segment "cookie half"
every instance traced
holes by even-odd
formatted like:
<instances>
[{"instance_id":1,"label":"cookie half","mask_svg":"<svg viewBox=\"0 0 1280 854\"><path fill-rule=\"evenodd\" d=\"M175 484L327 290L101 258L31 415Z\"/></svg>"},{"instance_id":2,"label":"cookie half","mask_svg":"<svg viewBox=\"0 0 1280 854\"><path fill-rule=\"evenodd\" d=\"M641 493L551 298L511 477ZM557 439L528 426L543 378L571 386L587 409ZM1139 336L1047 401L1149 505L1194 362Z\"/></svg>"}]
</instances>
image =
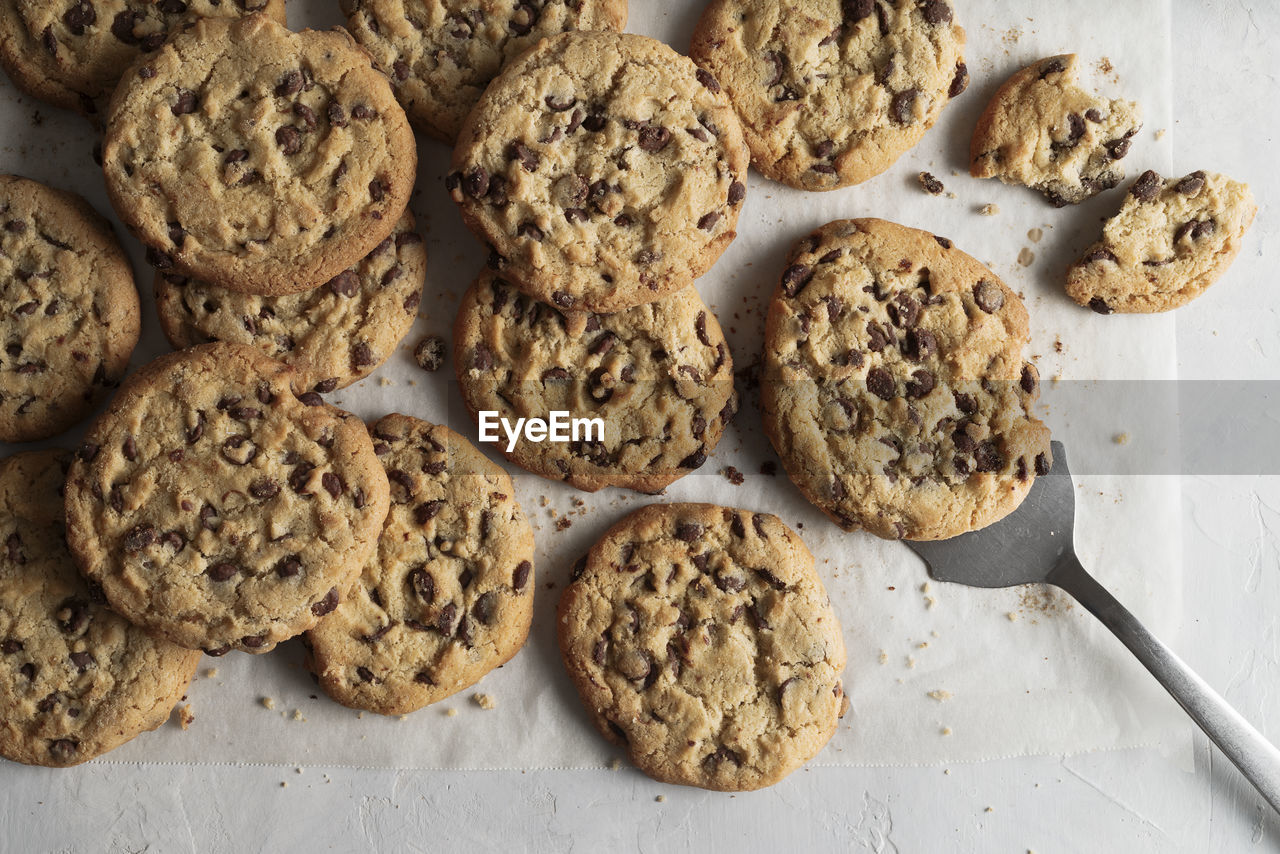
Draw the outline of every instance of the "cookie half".
<instances>
[{"instance_id":1,"label":"cookie half","mask_svg":"<svg viewBox=\"0 0 1280 854\"><path fill-rule=\"evenodd\" d=\"M55 3L48 0L0 0L0 62L19 88L36 98L97 118L103 112L122 72L137 58L159 50L170 36L202 17L236 18L259 11L284 25L286 0L69 0Z\"/></svg>"},{"instance_id":2,"label":"cookie half","mask_svg":"<svg viewBox=\"0 0 1280 854\"><path fill-rule=\"evenodd\" d=\"M500 274L529 295L563 309L614 312L657 299L685 287L709 269L732 240L745 189L748 154L737 117L715 78L659 41L632 34L574 32L548 38L510 64L485 92L459 135L446 185L470 229L494 249L491 263Z\"/></svg>"},{"instance_id":3,"label":"cookie half","mask_svg":"<svg viewBox=\"0 0 1280 854\"><path fill-rule=\"evenodd\" d=\"M108 223L83 198L19 177L0 174L0 328L4 349L0 357L0 441L18 443L56 435L86 417L124 374L140 333L139 300L129 261Z\"/></svg>"},{"instance_id":4,"label":"cookie half","mask_svg":"<svg viewBox=\"0 0 1280 854\"><path fill-rule=\"evenodd\" d=\"M1070 53L1040 60L1016 72L999 88L986 107L975 128L970 147L970 175L981 178L997 177L1005 183L1025 185L1039 191L1056 207L1078 203L1118 184L1125 175L1121 160L1129 153L1132 138L1141 127L1141 111L1135 102L1097 97L1076 86L1077 57Z\"/></svg>"},{"instance_id":5,"label":"cookie half","mask_svg":"<svg viewBox=\"0 0 1280 854\"><path fill-rule=\"evenodd\" d=\"M427 262L425 245L414 227L413 215L407 208L393 231L368 256L321 287L296 294L271 297L240 293L190 279L177 273L156 273L154 287L161 327L172 346L179 349L213 341L229 341L250 345L298 370L297 386L325 394L368 376L389 357L412 326L419 307Z\"/></svg>"},{"instance_id":6,"label":"cookie half","mask_svg":"<svg viewBox=\"0 0 1280 854\"><path fill-rule=\"evenodd\" d=\"M103 159L109 198L123 222L147 245L149 261L163 272L175 272L233 290L270 295L294 293L320 286L364 258L391 233L407 204L416 172L416 146L410 126L386 79L344 29L294 33L260 14L237 20L204 19L172 39L161 51L136 63L122 78L108 113Z\"/></svg>"},{"instance_id":7,"label":"cookie half","mask_svg":"<svg viewBox=\"0 0 1280 854\"><path fill-rule=\"evenodd\" d=\"M0 626L0 756L26 764L59 767L79 765L163 724L194 674L201 654L153 637L107 608L100 590L81 576L66 545L62 493L64 476L72 455L59 450L28 452L0 460Z\"/></svg>"},{"instance_id":8,"label":"cookie half","mask_svg":"<svg viewBox=\"0 0 1280 854\"><path fill-rule=\"evenodd\" d=\"M234 648L258 654L307 629L338 605L375 549L388 508L388 483L363 424L355 417L324 404L313 391L294 397L294 370L243 344L213 343L162 356L131 377L89 431L67 478L66 501L70 546L84 574L101 586L113 609L154 634L185 647L220 654Z\"/></svg>"},{"instance_id":9,"label":"cookie half","mask_svg":"<svg viewBox=\"0 0 1280 854\"><path fill-rule=\"evenodd\" d=\"M1165 311L1182 306L1199 296L1227 270L1238 254L1258 207L1247 185L1216 173L1194 172L1184 177L1165 180L1149 169L1131 185L1120 210L1105 222L1102 239L1090 247L1068 270L1066 290L1073 300L1100 313Z\"/></svg>"},{"instance_id":10,"label":"cookie half","mask_svg":"<svg viewBox=\"0 0 1280 854\"><path fill-rule=\"evenodd\" d=\"M1021 355L1029 337L1027 313L1020 299L988 269L941 237L878 219L833 221L797 243L790 254L768 313L761 389L765 429L792 480L806 497L846 530L862 528L884 538L943 539L993 523L1015 509L1028 492L1035 476L1051 469L1048 429L1030 413L1039 390L1038 373Z\"/></svg>"},{"instance_id":11,"label":"cookie half","mask_svg":"<svg viewBox=\"0 0 1280 854\"><path fill-rule=\"evenodd\" d=\"M414 125L432 137L454 144L462 123L487 86L507 63L546 37L572 30L623 30L627 16L627 0L547 0L531 3L514 3L497 0L342 0L342 9L348 17L348 28L388 75L396 93Z\"/></svg>"},{"instance_id":12,"label":"cookie half","mask_svg":"<svg viewBox=\"0 0 1280 854\"><path fill-rule=\"evenodd\" d=\"M969 77L963 58L965 32L955 21L951 5L943 0L860 0L711 0L695 29L690 56L719 80L739 113L754 167L767 177L805 190L828 190L863 182L887 169L931 127L948 101L965 90Z\"/></svg>"},{"instance_id":13,"label":"cookie half","mask_svg":"<svg viewBox=\"0 0 1280 854\"><path fill-rule=\"evenodd\" d=\"M810 554L797 535L773 515L704 504L657 504L642 508L619 521L591 549L558 603L558 633L563 660L593 723L608 740L625 748L639 770L660 781L726 791L754 790L778 782L820 751L835 731L845 700L840 680L846 657L841 630Z\"/></svg>"},{"instance_id":14,"label":"cookie half","mask_svg":"<svg viewBox=\"0 0 1280 854\"><path fill-rule=\"evenodd\" d=\"M563 312L525 296L486 270L463 296L454 330L454 361L464 402L474 418L487 411L489 420L548 419L553 411L567 412L569 418L600 419L599 431L588 435L585 427L568 441L531 441L522 433L513 448L498 427L496 448L511 461L539 475L589 491L615 485L652 493L705 464L737 408L731 355L716 318L691 287L663 299L614 314Z\"/></svg>"},{"instance_id":15,"label":"cookie half","mask_svg":"<svg viewBox=\"0 0 1280 854\"><path fill-rule=\"evenodd\" d=\"M343 705L389 715L406 714L469 687L512 658L525 642L532 618L534 541L531 527L517 503L511 478L458 434L444 427L399 414L386 416L369 427L377 453L391 482L391 508L376 552L366 565L349 598L307 634L308 663L325 692Z\"/></svg>"}]
</instances>

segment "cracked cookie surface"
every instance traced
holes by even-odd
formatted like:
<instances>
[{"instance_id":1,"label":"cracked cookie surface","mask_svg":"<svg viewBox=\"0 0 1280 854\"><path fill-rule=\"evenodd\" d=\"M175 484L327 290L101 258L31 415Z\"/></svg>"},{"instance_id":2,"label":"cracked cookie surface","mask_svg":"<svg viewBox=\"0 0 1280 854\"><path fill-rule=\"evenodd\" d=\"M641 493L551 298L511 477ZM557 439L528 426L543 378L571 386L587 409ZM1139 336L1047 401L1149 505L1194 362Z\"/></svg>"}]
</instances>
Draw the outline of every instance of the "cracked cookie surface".
<instances>
[{"instance_id":1,"label":"cracked cookie surface","mask_svg":"<svg viewBox=\"0 0 1280 854\"><path fill-rule=\"evenodd\" d=\"M467 688L512 658L525 642L532 618L534 535L517 501L510 477L461 436L445 427L395 413L369 425L375 449L391 483L391 507L375 554L366 564L349 598L307 634L308 664L326 693L344 705L390 715L406 714Z\"/></svg>"},{"instance_id":2,"label":"cracked cookie surface","mask_svg":"<svg viewBox=\"0 0 1280 854\"><path fill-rule=\"evenodd\" d=\"M777 516L705 504L654 504L636 511L615 524L591 549L559 601L557 625L562 658L593 723L608 740L625 748L640 770L660 781L726 791L753 790L776 783L818 753L834 732L845 700L840 679L846 656L841 630L807 547Z\"/></svg>"},{"instance_id":3,"label":"cracked cookie surface","mask_svg":"<svg viewBox=\"0 0 1280 854\"><path fill-rule=\"evenodd\" d=\"M0 461L0 599L0 755L25 764L64 767L92 759L163 723L195 672L201 654L155 638L107 608L101 593L81 576L66 545L62 489L70 452L47 450L19 454Z\"/></svg>"},{"instance_id":4,"label":"cracked cookie surface","mask_svg":"<svg viewBox=\"0 0 1280 854\"><path fill-rule=\"evenodd\" d=\"M571 418L598 418L603 420L603 439L581 436L570 442L530 441L522 435L511 453L500 430L498 450L519 466L590 492L611 484L654 493L705 463L737 409L731 355L717 320L691 287L658 301L609 315L559 311L524 295L485 270L464 295L454 330L455 364L462 395L473 417L483 410L497 411L499 418L547 418L552 410L567 411Z\"/></svg>"},{"instance_id":5,"label":"cracked cookie surface","mask_svg":"<svg viewBox=\"0 0 1280 854\"><path fill-rule=\"evenodd\" d=\"M0 62L17 85L32 96L97 119L102 114L122 72L139 56L159 50L168 38L201 17L240 17L259 11L285 24L285 0L65 0L0 0Z\"/></svg>"},{"instance_id":6,"label":"cracked cookie surface","mask_svg":"<svg viewBox=\"0 0 1280 854\"><path fill-rule=\"evenodd\" d=\"M1078 203L1118 184L1125 176L1122 160L1130 150L1132 138L1141 127L1141 114L1137 103L1094 96L1075 85L1077 56L1070 54L1042 59L1016 72L997 90L978 121L970 145L970 175L981 178L997 177L1004 183L1023 185L1040 191L1055 207Z\"/></svg>"},{"instance_id":7,"label":"cracked cookie surface","mask_svg":"<svg viewBox=\"0 0 1280 854\"><path fill-rule=\"evenodd\" d=\"M189 648L220 654L234 648L258 654L311 627L344 598L377 543L388 508L388 483L363 424L356 417L328 406L313 392L293 395L294 370L243 344L214 343L162 356L131 377L89 431L68 476L66 500L70 547L85 575L100 585L114 610L153 633Z\"/></svg>"},{"instance_id":8,"label":"cracked cookie surface","mask_svg":"<svg viewBox=\"0 0 1280 854\"><path fill-rule=\"evenodd\" d=\"M298 370L297 386L324 394L367 377L392 354L417 317L427 263L425 245L414 227L413 215L407 209L393 231L368 256L321 287L300 293L272 297L239 293L174 274L156 272L154 288L162 328L173 348L180 349L212 341L230 341L253 346Z\"/></svg>"},{"instance_id":9,"label":"cracked cookie surface","mask_svg":"<svg viewBox=\"0 0 1280 854\"><path fill-rule=\"evenodd\" d=\"M1217 173L1195 172L1183 177L1166 180L1150 169L1132 184L1119 211L1105 222L1102 239L1090 247L1068 270L1066 290L1073 300L1102 314L1117 312L1161 312L1182 306L1199 296L1228 269L1240 251L1244 236L1258 208L1247 185Z\"/></svg>"},{"instance_id":10,"label":"cracked cookie surface","mask_svg":"<svg viewBox=\"0 0 1280 854\"><path fill-rule=\"evenodd\" d=\"M1021 358L1029 336L1027 313L1020 299L991 272L942 237L881 220L861 219L831 222L795 244L768 312L761 392L765 429L792 480L804 495L845 530L863 528L883 538L943 539L986 526L1017 508L1036 476L1052 468L1048 429L1030 413L1039 389L1038 372Z\"/></svg>"},{"instance_id":11,"label":"cracked cookie surface","mask_svg":"<svg viewBox=\"0 0 1280 854\"><path fill-rule=\"evenodd\" d=\"M828 190L859 183L884 171L931 127L948 101L965 90L969 74L963 61L964 31L955 21L951 5L943 0L754 0L712 0L702 15L693 38L691 56L721 82L741 117L754 167L767 177L805 190Z\"/></svg>"},{"instance_id":12,"label":"cracked cookie surface","mask_svg":"<svg viewBox=\"0 0 1280 854\"><path fill-rule=\"evenodd\" d=\"M563 309L612 312L649 302L687 286L709 269L732 240L743 199L749 158L738 120L716 79L667 46L640 35L576 31L547 39L508 66L486 91L460 133L446 185L469 228L494 249L490 262L502 276L529 295Z\"/></svg>"},{"instance_id":13,"label":"cracked cookie surface","mask_svg":"<svg viewBox=\"0 0 1280 854\"><path fill-rule=\"evenodd\" d=\"M368 255L392 230L406 207L416 172L416 145L409 124L387 81L345 30L293 33L260 14L237 20L205 19L175 37L153 57L135 64L125 75L111 102L103 148L104 173L111 202L122 220L148 248L148 260L161 271L179 273L237 291L273 295L299 292L320 286Z\"/></svg>"},{"instance_id":14,"label":"cracked cookie surface","mask_svg":"<svg viewBox=\"0 0 1280 854\"><path fill-rule=\"evenodd\" d=\"M80 197L20 177L0 175L0 333L5 351L0 356L0 442L37 440L61 432L84 418L125 373L140 332L139 301L129 261L107 221Z\"/></svg>"},{"instance_id":15,"label":"cracked cookie surface","mask_svg":"<svg viewBox=\"0 0 1280 854\"><path fill-rule=\"evenodd\" d=\"M389 76L392 86L415 126L434 137L450 144L455 142L464 119L503 66L543 38L571 30L623 30L627 16L627 0L541 0L527 3L508 0L341 0L350 31Z\"/></svg>"}]
</instances>

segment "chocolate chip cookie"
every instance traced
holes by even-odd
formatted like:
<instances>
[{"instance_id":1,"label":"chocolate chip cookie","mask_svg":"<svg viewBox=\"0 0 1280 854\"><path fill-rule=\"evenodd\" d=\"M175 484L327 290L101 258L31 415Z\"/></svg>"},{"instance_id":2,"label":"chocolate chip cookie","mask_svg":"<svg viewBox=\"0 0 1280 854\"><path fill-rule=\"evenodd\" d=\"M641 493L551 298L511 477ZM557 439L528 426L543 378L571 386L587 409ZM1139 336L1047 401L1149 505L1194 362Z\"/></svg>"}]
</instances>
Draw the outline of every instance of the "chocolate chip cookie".
<instances>
[{"instance_id":1,"label":"chocolate chip cookie","mask_svg":"<svg viewBox=\"0 0 1280 854\"><path fill-rule=\"evenodd\" d=\"M100 590L82 578L66 546L62 493L64 474L72 456L64 451L50 450L19 454L0 461L0 657L0 755L25 764L61 767L75 765L100 755L163 723L193 675L201 654L156 639L107 608Z\"/></svg>"},{"instance_id":2,"label":"chocolate chip cookie","mask_svg":"<svg viewBox=\"0 0 1280 854\"><path fill-rule=\"evenodd\" d=\"M293 395L294 370L245 345L218 342L162 356L130 378L89 431L68 476L66 500L70 547L86 577L100 585L113 609L154 634L185 647L220 654L234 648L258 654L307 629L338 606L374 551L388 509L388 483L363 424L355 417L324 404L316 392Z\"/></svg>"},{"instance_id":3,"label":"chocolate chip cookie","mask_svg":"<svg viewBox=\"0 0 1280 854\"><path fill-rule=\"evenodd\" d=\"M561 311L519 293L486 270L464 295L455 326L454 361L464 401L474 417L486 410L512 422L530 418L547 419L552 411L568 412L571 418L600 419L599 430L589 436L585 428L567 441L531 441L522 434L513 447L499 428L495 447L514 463L537 474L592 492L610 484L654 493L704 464L737 408L731 355L717 320L692 287L627 311L606 315Z\"/></svg>"},{"instance_id":4,"label":"chocolate chip cookie","mask_svg":"<svg viewBox=\"0 0 1280 854\"><path fill-rule=\"evenodd\" d=\"M654 504L633 512L610 529L576 569L558 607L558 632L563 659L593 723L608 740L625 748L640 770L660 781L726 791L753 790L776 783L818 753L833 734L845 700L840 679L846 656L840 627L809 552L797 535L775 516L706 504Z\"/></svg>"},{"instance_id":5,"label":"chocolate chip cookie","mask_svg":"<svg viewBox=\"0 0 1280 854\"><path fill-rule=\"evenodd\" d=\"M461 130L446 185L470 229L494 248L490 263L503 277L531 296L564 309L615 313L687 287L710 267L732 240L745 189L748 155L739 123L717 79L662 43L634 34L572 32L548 38L513 62L488 88Z\"/></svg>"},{"instance_id":6,"label":"chocolate chip cookie","mask_svg":"<svg viewBox=\"0 0 1280 854\"><path fill-rule=\"evenodd\" d=\"M157 55L135 64L123 77L110 106L103 152L107 189L118 215L148 247L150 262L163 272L175 272L236 291L272 295L294 293L320 286L361 260L389 235L406 207L416 171L416 146L409 124L387 81L345 30L291 32L259 13L242 19L204 19L171 40Z\"/></svg>"},{"instance_id":7,"label":"chocolate chip cookie","mask_svg":"<svg viewBox=\"0 0 1280 854\"><path fill-rule=\"evenodd\" d=\"M1159 312L1176 308L1198 297L1226 271L1237 256L1258 208L1248 186L1220 174L1197 171L1184 177L1165 180L1149 169L1132 184L1119 211L1105 222L1102 240L1092 245L1068 271L1066 289L1073 300L1102 314L1117 312Z\"/></svg>"},{"instance_id":8,"label":"chocolate chip cookie","mask_svg":"<svg viewBox=\"0 0 1280 854\"><path fill-rule=\"evenodd\" d=\"M1078 203L1118 184L1124 177L1123 159L1130 150L1132 138L1141 127L1141 112L1136 102L1096 97L1075 85L1077 56L1070 54L1042 59L1016 72L997 90L978 121L970 145L970 175L981 178L996 177L1005 183L1025 185L1039 191L1056 207Z\"/></svg>"},{"instance_id":9,"label":"chocolate chip cookie","mask_svg":"<svg viewBox=\"0 0 1280 854\"><path fill-rule=\"evenodd\" d=\"M967 87L969 76L963 57L965 35L949 3L939 0L714 0L706 8L694 33L690 56L722 83L741 117L754 168L769 178L806 190L828 190L862 182L886 170L932 126L944 106Z\"/></svg>"},{"instance_id":10,"label":"chocolate chip cookie","mask_svg":"<svg viewBox=\"0 0 1280 854\"><path fill-rule=\"evenodd\" d=\"M414 230L413 215L407 209L392 233L358 264L337 275L325 286L296 294L271 297L237 293L176 274L156 272L155 292L161 325L170 343L179 349L219 339L251 345L298 370L298 386L323 393L346 386L369 375L388 358L411 327L417 315L426 268L425 244Z\"/></svg>"},{"instance_id":11,"label":"chocolate chip cookie","mask_svg":"<svg viewBox=\"0 0 1280 854\"><path fill-rule=\"evenodd\" d=\"M137 57L159 50L171 34L177 33L200 17L238 18L259 11L285 24L285 0L68 0L59 3L48 0L0 0L0 62L18 87L34 97L97 119L104 109L122 73Z\"/></svg>"},{"instance_id":12,"label":"chocolate chip cookie","mask_svg":"<svg viewBox=\"0 0 1280 854\"><path fill-rule=\"evenodd\" d=\"M1020 299L992 273L945 238L874 218L831 222L797 243L789 256L769 310L761 387L765 429L792 479L803 494L845 530L863 528L883 538L944 539L988 525L1015 509L1029 490L1035 476L1051 469L1048 429L1030 413L1039 389L1037 370L1020 355L1029 337L1027 313Z\"/></svg>"},{"instance_id":13,"label":"chocolate chip cookie","mask_svg":"<svg viewBox=\"0 0 1280 854\"><path fill-rule=\"evenodd\" d=\"M350 31L386 73L412 122L422 131L452 145L465 118L487 86L506 64L545 37L572 30L623 30L627 16L627 0L538 0L534 2L511 2L507 0L341 0Z\"/></svg>"},{"instance_id":14,"label":"chocolate chip cookie","mask_svg":"<svg viewBox=\"0 0 1280 854\"><path fill-rule=\"evenodd\" d=\"M63 431L87 416L124 374L140 332L139 299L128 259L108 224L84 199L20 177L0 175L0 332L5 350L0 356L0 442L39 440Z\"/></svg>"},{"instance_id":15,"label":"chocolate chip cookie","mask_svg":"<svg viewBox=\"0 0 1280 854\"><path fill-rule=\"evenodd\" d=\"M391 508L376 552L367 563L350 597L306 636L309 665L325 692L343 705L389 715L406 714L465 689L513 657L526 640L532 616L534 540L532 530L515 499L512 479L462 437L447 428L399 414L384 417L369 427L376 451L391 483Z\"/></svg>"}]
</instances>

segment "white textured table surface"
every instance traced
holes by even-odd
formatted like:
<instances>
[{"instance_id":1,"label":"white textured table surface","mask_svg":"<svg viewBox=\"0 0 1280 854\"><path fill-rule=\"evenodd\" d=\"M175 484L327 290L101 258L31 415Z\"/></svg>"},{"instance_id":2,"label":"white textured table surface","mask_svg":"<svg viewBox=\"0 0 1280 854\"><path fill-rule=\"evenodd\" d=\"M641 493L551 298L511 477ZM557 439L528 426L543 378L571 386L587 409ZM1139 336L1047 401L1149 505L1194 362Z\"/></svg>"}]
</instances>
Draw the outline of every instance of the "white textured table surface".
<instances>
[{"instance_id":1,"label":"white textured table surface","mask_svg":"<svg viewBox=\"0 0 1280 854\"><path fill-rule=\"evenodd\" d=\"M1280 823L1230 765L1197 736L1194 767L1145 749L1064 758L1026 758L942 767L803 770L766 792L734 797L656 784L632 770L509 772L403 772L341 768L323 769L91 765L70 773L0 766L0 850L235 850L436 850L448 846L599 850L1107 851L1248 851L1280 848ZM1174 1L1175 122L1172 133L1175 167L1181 174L1203 167L1250 182L1262 208L1245 252L1224 282L1177 315L1181 375L1190 379L1280 379L1280 292L1273 285L1280 233L1269 201L1280 197L1280 175L1271 162L1280 119L1273 109L1280 56L1280 4ZM1280 680L1280 629L1274 604L1280 595L1280 477L1194 477L1183 480L1187 611L1177 650L1268 736L1280 741L1280 713L1272 687Z\"/></svg>"}]
</instances>

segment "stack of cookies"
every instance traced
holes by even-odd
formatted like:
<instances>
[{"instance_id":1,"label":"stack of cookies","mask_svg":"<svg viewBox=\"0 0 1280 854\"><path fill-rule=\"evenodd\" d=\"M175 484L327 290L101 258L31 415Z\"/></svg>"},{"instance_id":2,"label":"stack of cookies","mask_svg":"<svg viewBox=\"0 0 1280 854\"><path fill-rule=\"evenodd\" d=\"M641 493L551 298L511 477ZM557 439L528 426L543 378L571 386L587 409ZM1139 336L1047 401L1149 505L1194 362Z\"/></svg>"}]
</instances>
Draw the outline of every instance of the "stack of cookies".
<instances>
[{"instance_id":1,"label":"stack of cookies","mask_svg":"<svg viewBox=\"0 0 1280 854\"><path fill-rule=\"evenodd\" d=\"M373 374L394 352L418 316L428 257L408 204L418 172L414 129L455 146L443 187L490 256L459 301L451 354L470 415L515 423L559 414L600 428L562 443L520 434L496 447L520 468L591 493L609 485L654 494L708 462L738 406L732 357L722 328L695 286L735 238L750 168L803 191L835 190L872 179L914 146L969 83L962 30L945 0L709 0L686 57L650 38L624 33L625 1L341 0L348 28L293 33L284 27L284 0L17 2L0 8L0 62L25 91L92 118L111 206L147 252L161 328L175 349L124 379L141 327L137 284L111 226L81 199L14 176L0 177L0 305L4 305L0 442L45 440L84 420L115 391L75 451L28 451L0 463L0 754L25 763L73 766L159 725L190 680L200 654L263 653L298 635L318 684L340 704L393 716L411 712L472 685L521 649L533 621L534 539L508 473L450 428L394 413L366 425L323 397ZM1048 430L1034 415L1040 377L1024 356L1030 321L1020 296L944 236L868 217L833 221L797 241L782 264L765 325L761 381L763 427L800 493L844 529L892 539L942 539L985 526L1012 512L1051 465ZM593 725L656 779L729 791L776 783L824 747L845 708L843 634L808 549L776 515L724 506L657 503L620 519L572 570L556 618L561 653ZM1069 296L1101 313L1164 310L1195 298L1231 263L1256 209L1246 186L1206 171L1169 181L1147 171L1066 279ZM971 138L971 174L1033 187L1057 206L1079 203L1116 185L1140 121L1136 104L1096 97L1075 85L1074 55L1032 63L999 88ZM438 369L447 346L423 341L418 362Z\"/></svg>"}]
</instances>

